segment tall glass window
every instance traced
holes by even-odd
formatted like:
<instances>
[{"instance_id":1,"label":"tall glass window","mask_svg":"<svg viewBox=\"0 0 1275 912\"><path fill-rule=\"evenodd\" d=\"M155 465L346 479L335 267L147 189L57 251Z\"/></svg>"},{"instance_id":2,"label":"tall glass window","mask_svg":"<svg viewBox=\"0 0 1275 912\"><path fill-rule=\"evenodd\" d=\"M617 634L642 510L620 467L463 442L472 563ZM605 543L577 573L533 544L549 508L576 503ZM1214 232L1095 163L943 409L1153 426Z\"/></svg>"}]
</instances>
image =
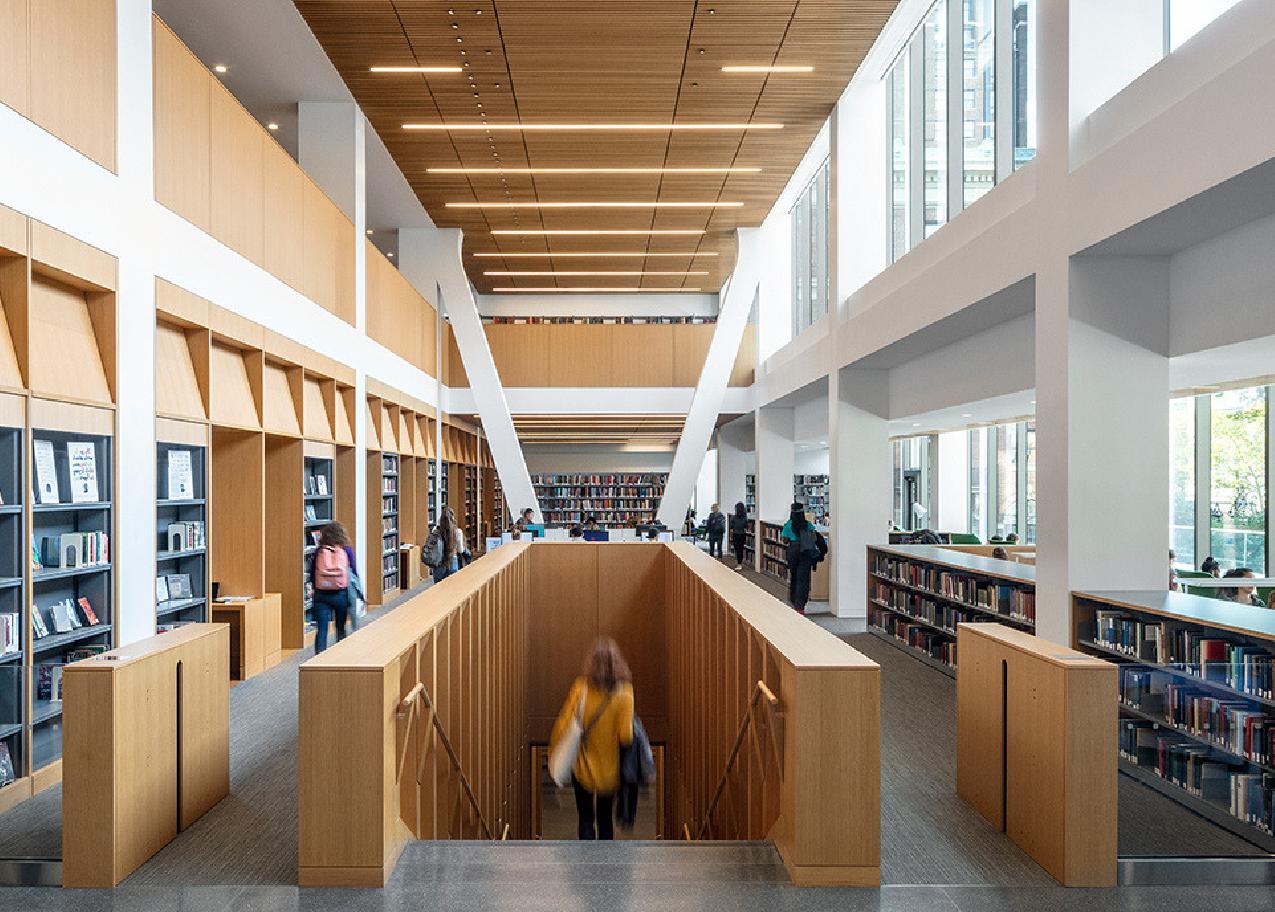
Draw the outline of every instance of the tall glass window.
<instances>
[{"instance_id":1,"label":"tall glass window","mask_svg":"<svg viewBox=\"0 0 1275 912\"><path fill-rule=\"evenodd\" d=\"M973 534L983 537L983 500L985 487L987 432L982 428L969 430L969 520L968 529Z\"/></svg>"},{"instance_id":2,"label":"tall glass window","mask_svg":"<svg viewBox=\"0 0 1275 912\"><path fill-rule=\"evenodd\" d=\"M1238 0L1169 0L1169 28L1168 33L1169 51L1175 50L1235 4Z\"/></svg>"},{"instance_id":3,"label":"tall glass window","mask_svg":"<svg viewBox=\"0 0 1275 912\"><path fill-rule=\"evenodd\" d=\"M891 261L896 260L908 251L909 231L909 174L908 170L909 152L908 89L907 58L906 51L894 65L889 76L890 123L889 148L890 159L891 207Z\"/></svg>"},{"instance_id":4,"label":"tall glass window","mask_svg":"<svg viewBox=\"0 0 1275 912\"><path fill-rule=\"evenodd\" d=\"M794 337L828 312L829 292L828 249L828 205L829 165L826 159L795 203L791 212L793 247L792 270L794 285L793 294Z\"/></svg>"},{"instance_id":5,"label":"tall glass window","mask_svg":"<svg viewBox=\"0 0 1275 912\"><path fill-rule=\"evenodd\" d=\"M1179 565L1192 568L1198 565L1195 543L1196 479L1196 400L1192 398L1178 398L1170 402L1170 462L1171 468L1170 545L1175 553L1175 562Z\"/></svg>"},{"instance_id":6,"label":"tall glass window","mask_svg":"<svg viewBox=\"0 0 1275 912\"><path fill-rule=\"evenodd\" d=\"M997 538L1018 532L1017 511L1018 484L1017 467L1018 450L1017 445L1018 426L1014 424L996 426L994 433L995 440L996 478L994 528Z\"/></svg>"},{"instance_id":7,"label":"tall glass window","mask_svg":"<svg viewBox=\"0 0 1275 912\"><path fill-rule=\"evenodd\" d=\"M923 25L921 35L923 42L924 174L924 236L929 237L947 221L947 40L947 0L940 0L932 8Z\"/></svg>"},{"instance_id":8,"label":"tall glass window","mask_svg":"<svg viewBox=\"0 0 1275 912\"><path fill-rule=\"evenodd\" d=\"M996 174L995 143L995 43L994 39L995 5L993 0L963 0L962 97L963 123L963 198L966 207L994 187Z\"/></svg>"},{"instance_id":9,"label":"tall glass window","mask_svg":"<svg viewBox=\"0 0 1275 912\"><path fill-rule=\"evenodd\" d=\"M1224 568L1247 567L1262 576L1266 570L1265 551L1267 499L1267 435L1266 431L1267 391L1264 386L1216 393L1211 399L1210 551Z\"/></svg>"},{"instance_id":10,"label":"tall glass window","mask_svg":"<svg viewBox=\"0 0 1275 912\"><path fill-rule=\"evenodd\" d=\"M1036 0L1014 0L1012 11L1012 50L1014 81L1013 90L1014 109L1013 114L1014 169L1035 158L1037 143L1036 114Z\"/></svg>"},{"instance_id":11,"label":"tall glass window","mask_svg":"<svg viewBox=\"0 0 1275 912\"><path fill-rule=\"evenodd\" d=\"M1025 458L1026 462L1025 479L1025 533L1023 539L1024 543L1031 544L1036 544L1036 430L1034 420L1029 420L1022 425L1025 438Z\"/></svg>"}]
</instances>

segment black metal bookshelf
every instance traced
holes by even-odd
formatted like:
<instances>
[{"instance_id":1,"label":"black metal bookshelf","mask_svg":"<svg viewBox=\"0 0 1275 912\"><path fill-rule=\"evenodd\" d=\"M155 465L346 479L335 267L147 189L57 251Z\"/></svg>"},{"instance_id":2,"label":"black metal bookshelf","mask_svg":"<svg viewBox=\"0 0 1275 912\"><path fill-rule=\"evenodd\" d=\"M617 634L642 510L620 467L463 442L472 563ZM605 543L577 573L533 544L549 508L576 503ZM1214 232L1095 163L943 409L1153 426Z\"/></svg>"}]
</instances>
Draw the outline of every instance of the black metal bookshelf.
<instances>
[{"instance_id":1,"label":"black metal bookshelf","mask_svg":"<svg viewBox=\"0 0 1275 912\"><path fill-rule=\"evenodd\" d=\"M159 442L157 446L156 555L156 627L159 632L185 623L204 622L208 619L207 482L207 448L200 446Z\"/></svg>"},{"instance_id":2,"label":"black metal bookshelf","mask_svg":"<svg viewBox=\"0 0 1275 912\"><path fill-rule=\"evenodd\" d=\"M30 619L24 610L28 602L25 593L23 565L27 548L24 531L23 498L27 487L23 482L24 433L22 429L0 427L0 535L0 624L3 628L0 632L0 790L24 775L29 745L26 714L27 673Z\"/></svg>"},{"instance_id":3,"label":"black metal bookshelf","mask_svg":"<svg viewBox=\"0 0 1275 912\"><path fill-rule=\"evenodd\" d=\"M303 493L305 534L303 540L303 578L302 582L304 621L305 630L311 630L314 625L312 614L313 592L311 582L311 570L321 528L335 518L334 461L329 458L305 456L304 460Z\"/></svg>"},{"instance_id":4,"label":"black metal bookshelf","mask_svg":"<svg viewBox=\"0 0 1275 912\"><path fill-rule=\"evenodd\" d=\"M397 589L399 582L399 525L400 459L397 453L382 453L382 482L381 486L382 508L382 593L388 593Z\"/></svg>"}]
</instances>

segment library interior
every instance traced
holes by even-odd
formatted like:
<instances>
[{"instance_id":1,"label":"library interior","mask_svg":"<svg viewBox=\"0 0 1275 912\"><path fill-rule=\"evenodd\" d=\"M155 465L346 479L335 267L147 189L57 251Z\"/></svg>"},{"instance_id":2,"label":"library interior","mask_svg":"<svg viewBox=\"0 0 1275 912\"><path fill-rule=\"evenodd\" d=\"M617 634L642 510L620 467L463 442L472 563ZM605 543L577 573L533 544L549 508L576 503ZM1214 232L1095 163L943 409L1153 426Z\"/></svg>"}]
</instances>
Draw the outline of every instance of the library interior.
<instances>
[{"instance_id":1,"label":"library interior","mask_svg":"<svg viewBox=\"0 0 1275 912\"><path fill-rule=\"evenodd\" d=\"M282 909L631 910L1245 910L1269 907L1275 892L1275 316L1275 123L1259 101L1275 74L1275 3L1263 0L12 0L0 3L0 908L40 910Z\"/></svg>"}]
</instances>

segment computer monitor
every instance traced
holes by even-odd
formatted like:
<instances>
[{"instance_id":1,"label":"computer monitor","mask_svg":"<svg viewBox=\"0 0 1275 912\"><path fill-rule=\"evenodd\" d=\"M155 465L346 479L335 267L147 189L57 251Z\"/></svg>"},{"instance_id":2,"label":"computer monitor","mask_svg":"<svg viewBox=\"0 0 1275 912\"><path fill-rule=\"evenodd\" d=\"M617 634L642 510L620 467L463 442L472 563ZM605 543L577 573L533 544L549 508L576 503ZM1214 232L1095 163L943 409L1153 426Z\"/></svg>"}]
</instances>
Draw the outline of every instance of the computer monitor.
<instances>
[{"instance_id":1,"label":"computer monitor","mask_svg":"<svg viewBox=\"0 0 1275 912\"><path fill-rule=\"evenodd\" d=\"M605 542L609 541L609 532L605 530L583 530L583 540L587 542Z\"/></svg>"}]
</instances>

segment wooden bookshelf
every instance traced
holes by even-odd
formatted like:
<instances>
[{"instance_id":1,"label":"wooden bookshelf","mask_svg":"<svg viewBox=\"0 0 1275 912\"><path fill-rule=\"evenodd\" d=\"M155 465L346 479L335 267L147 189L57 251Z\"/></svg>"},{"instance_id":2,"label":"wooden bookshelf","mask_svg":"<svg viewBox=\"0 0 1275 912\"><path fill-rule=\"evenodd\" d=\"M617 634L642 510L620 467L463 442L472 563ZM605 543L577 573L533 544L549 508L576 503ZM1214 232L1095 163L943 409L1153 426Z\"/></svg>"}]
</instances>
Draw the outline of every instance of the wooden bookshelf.
<instances>
[{"instance_id":1,"label":"wooden bookshelf","mask_svg":"<svg viewBox=\"0 0 1275 912\"><path fill-rule=\"evenodd\" d=\"M651 521L658 509L668 477L667 473L562 473L532 475L532 482L546 524L569 525L583 522L592 514L604 528L628 528Z\"/></svg>"},{"instance_id":2,"label":"wooden bookshelf","mask_svg":"<svg viewBox=\"0 0 1275 912\"><path fill-rule=\"evenodd\" d=\"M871 546L867 550L868 629L902 650L953 676L957 663L956 627L959 623L995 621L1026 631L1035 631L1035 567L946 549L935 546Z\"/></svg>"},{"instance_id":3,"label":"wooden bookshelf","mask_svg":"<svg viewBox=\"0 0 1275 912\"><path fill-rule=\"evenodd\" d=\"M208 512L207 456L208 450L208 427L202 424L161 419L157 422L156 521L156 630L161 633L187 623L207 622L209 591L207 522Z\"/></svg>"},{"instance_id":4,"label":"wooden bookshelf","mask_svg":"<svg viewBox=\"0 0 1275 912\"><path fill-rule=\"evenodd\" d=\"M1275 612L1186 593L1162 591L1073 592L1072 611L1074 645L1081 650L1121 664L1117 694L1121 720L1117 734L1120 770L1266 852L1275 852L1275 758L1270 737L1275 727Z\"/></svg>"}]
</instances>

